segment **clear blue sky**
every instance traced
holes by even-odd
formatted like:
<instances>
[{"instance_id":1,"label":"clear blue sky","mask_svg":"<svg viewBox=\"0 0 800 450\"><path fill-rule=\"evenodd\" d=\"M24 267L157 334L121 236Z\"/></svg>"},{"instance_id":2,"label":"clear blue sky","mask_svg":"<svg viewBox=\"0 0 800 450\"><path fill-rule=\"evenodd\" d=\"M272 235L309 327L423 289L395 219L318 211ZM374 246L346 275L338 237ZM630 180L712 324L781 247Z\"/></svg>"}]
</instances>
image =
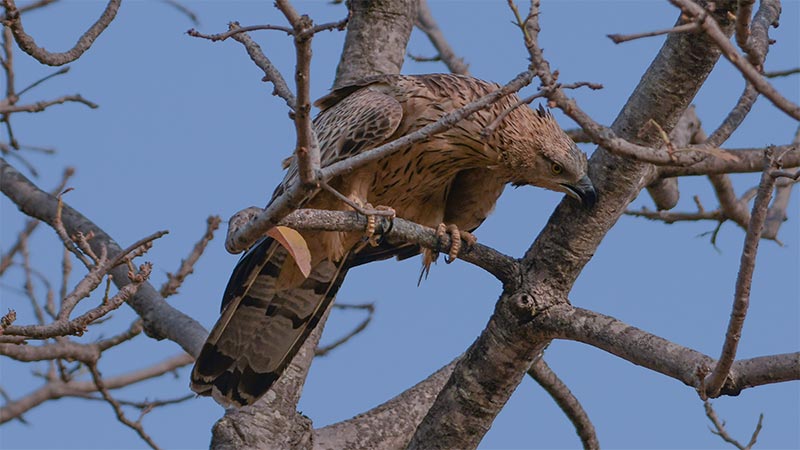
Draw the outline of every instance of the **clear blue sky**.
<instances>
[{"instance_id":1,"label":"clear blue sky","mask_svg":"<svg viewBox=\"0 0 800 450\"><path fill-rule=\"evenodd\" d=\"M155 230L171 230L145 258L155 263L152 281L157 287L202 234L208 214L228 216L249 205L264 205L281 176L280 162L293 148L293 129L281 100L270 96L271 88L237 42L210 43L183 34L192 24L173 8L157 1L124 2L117 19L67 75L54 78L23 97L25 103L79 92L102 107L95 111L76 104L57 105L44 113L13 116L14 131L23 144L57 147L56 156L25 154L42 173L36 182L47 190L56 184L65 165L78 168L66 200L125 246ZM430 278L417 288L418 260L372 264L351 272L339 294L338 302L377 302L376 316L366 332L313 365L299 408L319 426L349 418L402 392L460 354L477 337L491 314L502 287L491 276L464 262L433 267ZM666 225L624 216L603 242L570 294L573 304L606 314L716 358L723 342L744 233L732 223L723 225L715 249L703 233L713 230L715 223ZM708 430L701 402L689 387L588 346L571 342L554 342L545 358L581 401L597 429L601 445L608 448L728 448ZM604 35L668 28L678 15L666 1L543 1L541 43L563 82L586 80L604 84L603 91L572 91L584 109L602 123L610 125L664 40L662 36L614 46ZM799 198L796 191L781 236L785 247L762 241L739 357L798 351ZM505 82L526 67L526 53L504 2L430 0L433 12L457 53L465 58L476 77ZM0 448L144 448L135 433L118 423L107 404L71 399L50 402L26 414L29 425L13 422L0 427ZM580 445L571 424L537 384L526 378L486 436L481 448L574 448ZM757 448L799 448L800 386L794 382L745 390L740 396L713 402L733 435L746 443L760 413L766 416ZM480 241L516 257L522 254L538 233L562 196L532 188L507 190L493 215L476 234ZM221 293L237 257L224 252L221 231L171 304L210 327L216 320ZM223 411L212 400L204 398L157 410L143 420L147 431L165 448L206 448L211 426ZM64 51L98 17L105 3L98 1L65 1L24 17L26 30L50 51ZM232 19L244 25L285 22L269 1L186 1L200 17L202 32L221 32ZM747 121L726 144L732 148L789 143L797 124L760 98ZM715 129L744 87L741 76L723 59L695 101L706 130ZM101 371L109 376L141 367L179 352L177 344L142 340L119 347L101 360ZM800 2L784 1L784 11L766 67L769 71L798 67ZM312 96L323 96L331 84L345 34L331 31L315 37ZM117 393L123 399L164 398L188 394L188 368L174 377L165 377ZM34 240L34 265L58 284L61 252L51 230L41 227ZM294 55L290 39L278 31L253 35L290 81ZM15 399L36 388L42 382L25 366L3 360L1 386ZM22 284L17 273L2 280L0 310L17 309L20 324L31 320L28 301L14 290ZM681 210L694 210L693 194L709 209L717 204L705 178L681 179ZM0 200L3 250L13 243L23 219L4 197ZM319 2L297 2L297 7L320 23L343 18L344 6ZM17 51L17 84L22 87L53 71ZM334 311L323 340L344 334L360 317ZM124 306L108 325L86 334L87 342L128 325L134 314ZM796 103L800 98L798 76L774 81L777 88ZM425 37L415 31L408 49L416 55L434 54ZM441 64L406 62L404 73L446 72ZM758 183L756 174L733 177L738 194ZM653 206L644 194L631 207ZM559 114L564 127L575 126Z\"/></svg>"}]
</instances>

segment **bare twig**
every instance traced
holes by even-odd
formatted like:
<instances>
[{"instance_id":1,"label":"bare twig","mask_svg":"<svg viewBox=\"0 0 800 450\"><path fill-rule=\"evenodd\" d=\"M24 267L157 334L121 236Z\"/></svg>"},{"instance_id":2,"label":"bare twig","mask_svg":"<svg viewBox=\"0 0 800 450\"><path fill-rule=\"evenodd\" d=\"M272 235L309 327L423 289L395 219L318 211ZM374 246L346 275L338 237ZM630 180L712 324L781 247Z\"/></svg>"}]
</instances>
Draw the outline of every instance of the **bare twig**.
<instances>
[{"instance_id":1,"label":"bare twig","mask_svg":"<svg viewBox=\"0 0 800 450\"><path fill-rule=\"evenodd\" d=\"M552 370L542 358L540 358L533 363L528 373L541 387L545 389L558 405L572 423L575 428L577 433L581 440L584 449L599 449L600 447L594 427L585 410L577 399L563 382Z\"/></svg>"},{"instance_id":2,"label":"bare twig","mask_svg":"<svg viewBox=\"0 0 800 450\"><path fill-rule=\"evenodd\" d=\"M714 426L715 429L711 429L711 432L724 440L724 441L733 445L740 450L750 450L755 445L758 436L762 428L763 420L763 414L760 414L758 422L750 440L747 445L743 445L728 434L725 428L725 422L720 420L708 399L704 399L704 408L707 416Z\"/></svg>"},{"instance_id":3,"label":"bare twig","mask_svg":"<svg viewBox=\"0 0 800 450\"><path fill-rule=\"evenodd\" d=\"M219 41L223 41L231 37L240 33L246 33L251 31L268 30L272 30L281 31L290 35L294 34L293 30L289 27L266 24L264 25L259 25L230 28L228 32L213 34L205 34L193 29L189 29L186 33L191 36L209 40L213 42Z\"/></svg>"},{"instance_id":4,"label":"bare twig","mask_svg":"<svg viewBox=\"0 0 800 450\"><path fill-rule=\"evenodd\" d=\"M720 358L713 371L706 379L706 393L713 398L718 395L729 373L735 357L738 344L749 304L750 291L757 250L763 230L768 208L775 182L774 178L770 175L770 171L775 169L773 155L768 155L769 161L763 173L751 214L750 221L747 231L735 288L734 301L729 324Z\"/></svg>"},{"instance_id":5,"label":"bare twig","mask_svg":"<svg viewBox=\"0 0 800 450\"><path fill-rule=\"evenodd\" d=\"M671 177L701 175L729 173L746 173L761 172L763 168L763 156L766 148L722 149L717 149L713 151L726 154L725 158L710 157L690 166L680 167L675 166L671 167L667 166L661 167L659 172L662 177ZM800 167L800 145L796 144L773 146L776 154L784 154L782 163L784 167Z\"/></svg>"},{"instance_id":6,"label":"bare twig","mask_svg":"<svg viewBox=\"0 0 800 450\"><path fill-rule=\"evenodd\" d=\"M43 191L0 157L0 190L25 214L55 226L56 210L63 209L63 227L73 234L85 233L94 237L88 242L99 254L105 250L112 258L123 250L105 231L79 212L65 204L60 205L57 198ZM133 297L127 300L127 304L132 307L143 320L144 328L149 336L155 339L169 339L177 343L190 354L198 354L208 334L202 325L169 305L148 282L144 282ZM130 283L127 275L128 267L120 266L110 270L117 288L121 288ZM180 323L181 327L174 327L174 323Z\"/></svg>"},{"instance_id":7,"label":"bare twig","mask_svg":"<svg viewBox=\"0 0 800 450\"><path fill-rule=\"evenodd\" d=\"M195 25L199 25L199 20L196 14L189 8L184 5L180 2L176 0L160 0L163 2L173 7L183 14Z\"/></svg>"},{"instance_id":8,"label":"bare twig","mask_svg":"<svg viewBox=\"0 0 800 450\"><path fill-rule=\"evenodd\" d=\"M367 224L367 218L355 212L302 209L292 212L278 223L292 228L322 231L363 231ZM452 244L449 233L439 237L435 230L400 218L390 220L386 219L376 221L375 235L383 235L387 242L394 243L413 243L429 248L438 248L442 251L448 251ZM514 259L480 243L476 243L470 247L468 251L458 254L460 259L483 268L503 282L508 282L518 275L518 268Z\"/></svg>"},{"instance_id":9,"label":"bare twig","mask_svg":"<svg viewBox=\"0 0 800 450\"><path fill-rule=\"evenodd\" d=\"M96 363L87 364L97 389L101 395L112 408L120 422L132 429L154 450L160 449L145 431L141 423L141 416L136 422L132 421L126 417L119 402L112 396L106 387L101 374L98 369Z\"/></svg>"},{"instance_id":10,"label":"bare twig","mask_svg":"<svg viewBox=\"0 0 800 450\"><path fill-rule=\"evenodd\" d=\"M480 110L517 91L531 82L533 75L529 70L521 73L506 85L467 105L442 116L439 120L403 137L330 165L321 170L319 179L328 180L340 174L387 156L396 151L429 138L450 128L473 113ZM245 249L283 218L294 210L308 193L313 192L299 183L294 183L286 189L284 193L269 205L267 209L255 216L252 221L242 226L229 228L225 248L232 253L237 253Z\"/></svg>"},{"instance_id":11,"label":"bare twig","mask_svg":"<svg viewBox=\"0 0 800 450\"><path fill-rule=\"evenodd\" d=\"M204 252L207 245L214 238L214 232L218 229L221 219L219 216L209 216L207 219L207 228L201 240L196 243L187 259L182 259L180 266L175 274L167 273L168 281L163 284L160 290L162 297L166 298L176 293L186 277L194 272L194 266Z\"/></svg>"},{"instance_id":12,"label":"bare twig","mask_svg":"<svg viewBox=\"0 0 800 450\"><path fill-rule=\"evenodd\" d=\"M318 142L311 123L310 75L311 53L314 23L306 14L301 16L287 0L276 0L275 5L284 15L291 25L294 32L294 42L296 53L295 79L297 96L294 113L294 120L297 138L295 153L297 160L298 172L301 185L312 189L317 186L320 168L320 151Z\"/></svg>"},{"instance_id":13,"label":"bare twig","mask_svg":"<svg viewBox=\"0 0 800 450\"><path fill-rule=\"evenodd\" d=\"M795 74L800 73L800 67L784 70L768 71L763 74L766 78L776 78L788 76Z\"/></svg>"},{"instance_id":14,"label":"bare twig","mask_svg":"<svg viewBox=\"0 0 800 450\"><path fill-rule=\"evenodd\" d=\"M699 24L695 22L691 22L666 29L625 35L619 34L611 34L607 35L615 44L619 44L625 42L637 39L673 33L694 32L700 30Z\"/></svg>"},{"instance_id":15,"label":"bare twig","mask_svg":"<svg viewBox=\"0 0 800 450\"><path fill-rule=\"evenodd\" d=\"M43 325L9 326L3 331L9 335L20 335L32 339L46 339L58 336L77 335L83 335L88 325L112 311L118 308L137 291L139 287L148 277L152 268L149 263L145 263L139 269L138 273L130 275L131 283L120 289L117 294L102 303L98 306L69 321L63 311L70 311L77 301L69 302L70 307L63 308L59 316L53 323ZM74 292L76 298L83 295L84 284L80 283ZM93 289L98 285L92 283ZM84 297L89 296L87 292Z\"/></svg>"},{"instance_id":16,"label":"bare twig","mask_svg":"<svg viewBox=\"0 0 800 450\"><path fill-rule=\"evenodd\" d=\"M273 94L282 98L291 110L295 110L296 100L294 95L290 90L283 77L268 58L264 54L259 45L246 33L232 34L232 38L244 45L247 52L251 59L265 74L263 81L268 81L272 83L274 87ZM230 30L241 28L237 22L233 22L228 25Z\"/></svg>"},{"instance_id":17,"label":"bare twig","mask_svg":"<svg viewBox=\"0 0 800 450\"><path fill-rule=\"evenodd\" d=\"M81 397L89 393L97 392L97 385L92 381L63 381L56 379L25 396L13 401L9 401L0 408L0 424L18 417L35 407L47 401L67 397ZM192 363L194 359L189 355L184 353L167 359L139 370L104 379L104 386L108 389L116 389L134 384L173 372L177 369Z\"/></svg>"},{"instance_id":18,"label":"bare twig","mask_svg":"<svg viewBox=\"0 0 800 450\"><path fill-rule=\"evenodd\" d=\"M640 210L629 210L625 212L626 215L648 219L663 222L667 224L672 224L678 222L706 220L720 221L724 221L726 218L722 210L689 212L677 212L661 210L654 211L644 207Z\"/></svg>"},{"instance_id":19,"label":"bare twig","mask_svg":"<svg viewBox=\"0 0 800 450\"><path fill-rule=\"evenodd\" d=\"M420 0L418 7L418 14L416 22L416 26L427 36L431 43L436 49L438 53L437 61L440 60L444 62L450 72L465 75L469 75L468 64L465 63L463 58L457 56L445 37L432 15L427 0Z\"/></svg>"},{"instance_id":20,"label":"bare twig","mask_svg":"<svg viewBox=\"0 0 800 450\"><path fill-rule=\"evenodd\" d=\"M374 303L358 304L343 304L335 303L332 307L340 309L348 309L367 310L367 317L360 322L356 327L344 336L325 346L319 346L315 351L315 356L324 356L336 348L347 342L356 335L364 331L371 321L375 310Z\"/></svg>"},{"instance_id":21,"label":"bare twig","mask_svg":"<svg viewBox=\"0 0 800 450\"><path fill-rule=\"evenodd\" d=\"M785 181L777 181L776 188L773 202L768 211L763 233L761 237L778 241L777 236L779 230L782 224L788 219L787 210L794 183ZM800 174L800 170L794 173L796 179Z\"/></svg>"},{"instance_id":22,"label":"bare twig","mask_svg":"<svg viewBox=\"0 0 800 450\"><path fill-rule=\"evenodd\" d=\"M442 60L440 56L438 54L434 56L427 57L425 56L415 55L411 53L407 53L407 56L411 59L416 62L437 62Z\"/></svg>"},{"instance_id":23,"label":"bare twig","mask_svg":"<svg viewBox=\"0 0 800 450\"><path fill-rule=\"evenodd\" d=\"M23 6L19 8L19 12L22 13L33 10L38 9L53 3L57 2L59 0L39 0L32 3Z\"/></svg>"},{"instance_id":24,"label":"bare twig","mask_svg":"<svg viewBox=\"0 0 800 450\"><path fill-rule=\"evenodd\" d=\"M44 82L56 76L62 75L68 73L70 69L70 66L65 66L54 72L32 83L28 86L17 93L17 96L22 96L26 92L34 88Z\"/></svg>"},{"instance_id":25,"label":"bare twig","mask_svg":"<svg viewBox=\"0 0 800 450\"><path fill-rule=\"evenodd\" d=\"M110 0L100 17L78 40L74 47L66 52L58 53L49 52L35 43L34 39L25 32L21 19L20 12L17 8L14 0L3 0L2 3L6 10L4 22L11 30L16 41L20 48L42 64L54 66L60 66L71 62L79 58L84 52L88 50L101 33L108 27L115 17L122 0Z\"/></svg>"},{"instance_id":26,"label":"bare twig","mask_svg":"<svg viewBox=\"0 0 800 450\"><path fill-rule=\"evenodd\" d=\"M179 397L161 400L150 400L138 401L117 399L117 401L120 405L133 407L142 410L151 410L157 407L166 406L181 403L196 398L196 394L192 393ZM76 394L75 397L81 398L94 401L106 401L102 396L98 397L89 393Z\"/></svg>"},{"instance_id":27,"label":"bare twig","mask_svg":"<svg viewBox=\"0 0 800 450\"><path fill-rule=\"evenodd\" d=\"M28 112L33 113L43 111L49 107L55 105L70 102L74 102L81 103L93 109L98 108L98 105L76 94L77 95L65 95L49 101L40 101L32 104L22 105L14 105L0 106L0 113L5 114L20 112Z\"/></svg>"},{"instance_id":28,"label":"bare twig","mask_svg":"<svg viewBox=\"0 0 800 450\"><path fill-rule=\"evenodd\" d=\"M680 8L683 12L699 21L704 31L719 47L722 51L723 56L736 66L745 78L763 95L777 107L793 118L800 120L800 107L783 96L761 75L757 69L740 54L736 50L714 19L698 4L689 0L670 0L671 3Z\"/></svg>"},{"instance_id":29,"label":"bare twig","mask_svg":"<svg viewBox=\"0 0 800 450\"><path fill-rule=\"evenodd\" d=\"M675 379L693 388L703 391L700 387L702 379L698 379L698 369L706 370L716 364L714 359L692 349L684 347L630 325L610 316L580 308L565 306L549 310L545 316L533 321L539 332L552 339L568 339L585 343L610 353L628 361ZM719 395L739 395L743 390L768 384L800 379L800 352L736 360L733 369L722 390Z\"/></svg>"},{"instance_id":30,"label":"bare twig","mask_svg":"<svg viewBox=\"0 0 800 450\"><path fill-rule=\"evenodd\" d=\"M545 91L539 91L539 92L519 100L513 105L502 112L486 127L481 132L481 137L486 138L492 134L503 120L514 110L520 106L529 104L538 98L544 97L546 95ZM565 84L559 84L558 87L564 89L576 89L582 87L588 87L593 90L598 90L603 88L602 84L584 81Z\"/></svg>"}]
</instances>

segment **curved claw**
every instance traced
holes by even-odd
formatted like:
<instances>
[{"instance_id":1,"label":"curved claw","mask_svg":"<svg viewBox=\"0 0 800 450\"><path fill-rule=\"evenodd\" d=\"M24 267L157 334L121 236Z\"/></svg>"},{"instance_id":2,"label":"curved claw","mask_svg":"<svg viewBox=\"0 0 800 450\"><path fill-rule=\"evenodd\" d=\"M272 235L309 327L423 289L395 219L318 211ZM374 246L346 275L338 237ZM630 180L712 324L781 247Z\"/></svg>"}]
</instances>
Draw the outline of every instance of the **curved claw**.
<instances>
[{"instance_id":1,"label":"curved claw","mask_svg":"<svg viewBox=\"0 0 800 450\"><path fill-rule=\"evenodd\" d=\"M465 243L467 248L475 244L477 240L470 232L462 231L454 224L446 225L442 223L437 228L437 235L441 242L441 239L445 233L450 234L451 238L451 244L447 255L445 258L445 262L449 264L456 260Z\"/></svg>"},{"instance_id":2,"label":"curved claw","mask_svg":"<svg viewBox=\"0 0 800 450\"><path fill-rule=\"evenodd\" d=\"M375 236L376 226L376 216L382 216L389 217L390 221L389 231L393 225L393 218L396 217L396 213L394 209L388 206L380 205L374 207L368 203L364 205L362 213L366 214L367 220L367 225L365 231L365 236L370 246L375 247L380 246L380 241L388 231L388 230L378 237Z\"/></svg>"},{"instance_id":3,"label":"curved claw","mask_svg":"<svg viewBox=\"0 0 800 450\"><path fill-rule=\"evenodd\" d=\"M446 229L447 233L451 235L451 245L448 253L445 257L445 263L450 264L456 260L460 251L462 246L461 233L457 226L453 224L449 224Z\"/></svg>"}]
</instances>

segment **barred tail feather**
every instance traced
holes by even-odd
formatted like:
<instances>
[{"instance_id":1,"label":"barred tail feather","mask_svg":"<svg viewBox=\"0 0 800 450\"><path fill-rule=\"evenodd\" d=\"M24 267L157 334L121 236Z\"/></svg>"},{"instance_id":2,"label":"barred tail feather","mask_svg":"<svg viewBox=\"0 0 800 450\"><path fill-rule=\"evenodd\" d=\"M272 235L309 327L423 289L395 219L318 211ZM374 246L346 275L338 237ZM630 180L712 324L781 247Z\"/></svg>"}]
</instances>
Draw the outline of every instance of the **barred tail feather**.
<instances>
[{"instance_id":1,"label":"barred tail feather","mask_svg":"<svg viewBox=\"0 0 800 450\"><path fill-rule=\"evenodd\" d=\"M201 395L211 396L223 406L242 406L251 404L263 395L282 374L335 297L347 270L343 267L347 257L337 264L325 259L314 266L310 275L299 286L282 289L276 288L276 281L287 258L287 251L271 238L265 238L248 251L236 266L223 296L222 313L202 349L191 374L191 389Z\"/></svg>"}]
</instances>

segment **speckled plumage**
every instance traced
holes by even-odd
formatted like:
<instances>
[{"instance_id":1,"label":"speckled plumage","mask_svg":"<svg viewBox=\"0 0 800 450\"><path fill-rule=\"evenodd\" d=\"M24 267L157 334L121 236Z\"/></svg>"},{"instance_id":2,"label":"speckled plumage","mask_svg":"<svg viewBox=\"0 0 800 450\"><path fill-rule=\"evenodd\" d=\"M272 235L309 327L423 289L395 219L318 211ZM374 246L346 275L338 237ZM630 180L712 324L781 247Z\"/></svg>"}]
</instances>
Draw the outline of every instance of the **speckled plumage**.
<instances>
[{"instance_id":1,"label":"speckled plumage","mask_svg":"<svg viewBox=\"0 0 800 450\"><path fill-rule=\"evenodd\" d=\"M330 181L332 186L357 203L390 206L401 217L433 228L444 222L472 232L487 218L506 184L534 185L564 192L592 204L596 195L586 175L586 158L543 108L535 111L524 105L512 110L489 137L481 138L481 133L502 112L519 102L512 94L440 134ZM305 279L285 251L270 238L261 239L238 263L224 294L222 316L210 334L192 373L192 389L203 395L213 395L221 404L249 405L266 392L285 369L333 299L349 267L392 256L407 257L420 252L415 245L354 249L361 238L361 233L303 232L312 255L312 275ZM324 166L381 145L438 120L443 115L495 90L499 86L469 77L444 74L416 76L375 76L336 90L316 102L321 110L314 123ZM303 207L338 210L351 209L331 194L323 191L307 201ZM290 160L286 177L277 188L273 198L297 178L296 161Z\"/></svg>"}]
</instances>

